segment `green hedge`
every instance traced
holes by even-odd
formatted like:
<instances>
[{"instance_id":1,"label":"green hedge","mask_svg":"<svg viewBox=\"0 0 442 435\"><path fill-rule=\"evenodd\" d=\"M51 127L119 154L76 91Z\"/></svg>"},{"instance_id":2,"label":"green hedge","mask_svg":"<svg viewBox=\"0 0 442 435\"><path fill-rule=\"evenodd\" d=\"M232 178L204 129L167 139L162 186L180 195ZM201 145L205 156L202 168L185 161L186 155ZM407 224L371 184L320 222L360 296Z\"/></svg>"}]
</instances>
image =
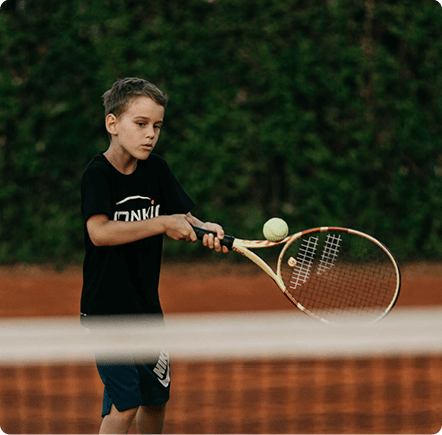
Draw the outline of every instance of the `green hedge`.
<instances>
[{"instance_id":1,"label":"green hedge","mask_svg":"<svg viewBox=\"0 0 442 435\"><path fill-rule=\"evenodd\" d=\"M269 217L280 216L288 221L292 232L317 225L343 225L371 233L389 245L401 260L442 259L442 68L442 10L435 0L367 0L363 2L344 0L212 0L172 0L140 2L131 0L69 0L65 1L7 0L0 9L0 217L0 263L31 262L79 262L84 252L79 190L82 171L89 160L99 151L108 148L100 97L118 77L140 76L154 82L171 97L157 153L164 156L197 205L194 213L203 219L222 222L228 232L247 238L261 238L261 226ZM166 243L166 255L171 257L196 251L181 243Z\"/></svg>"}]
</instances>

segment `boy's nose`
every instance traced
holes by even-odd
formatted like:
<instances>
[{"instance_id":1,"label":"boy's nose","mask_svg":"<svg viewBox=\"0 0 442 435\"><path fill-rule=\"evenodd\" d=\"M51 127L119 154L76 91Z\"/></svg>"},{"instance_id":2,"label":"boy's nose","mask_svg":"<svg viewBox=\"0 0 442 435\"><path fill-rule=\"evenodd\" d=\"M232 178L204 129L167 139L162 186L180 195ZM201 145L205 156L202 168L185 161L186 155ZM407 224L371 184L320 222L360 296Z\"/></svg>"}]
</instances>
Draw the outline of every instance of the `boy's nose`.
<instances>
[{"instance_id":1,"label":"boy's nose","mask_svg":"<svg viewBox=\"0 0 442 435\"><path fill-rule=\"evenodd\" d=\"M151 138L153 138L155 135L154 129L152 128L148 128L146 133L146 137Z\"/></svg>"}]
</instances>

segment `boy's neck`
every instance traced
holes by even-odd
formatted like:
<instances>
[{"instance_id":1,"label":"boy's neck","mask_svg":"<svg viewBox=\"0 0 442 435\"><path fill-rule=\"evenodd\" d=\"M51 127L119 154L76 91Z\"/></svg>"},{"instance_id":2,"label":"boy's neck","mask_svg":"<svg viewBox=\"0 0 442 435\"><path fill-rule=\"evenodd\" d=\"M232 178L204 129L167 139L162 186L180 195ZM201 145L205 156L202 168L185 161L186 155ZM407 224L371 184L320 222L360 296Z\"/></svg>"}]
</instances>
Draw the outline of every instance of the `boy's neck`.
<instances>
[{"instance_id":1,"label":"boy's neck","mask_svg":"<svg viewBox=\"0 0 442 435\"><path fill-rule=\"evenodd\" d=\"M136 169L138 160L131 156L122 153L117 151L111 144L106 152L103 153L107 160L121 173L125 175L129 175L133 173Z\"/></svg>"}]
</instances>

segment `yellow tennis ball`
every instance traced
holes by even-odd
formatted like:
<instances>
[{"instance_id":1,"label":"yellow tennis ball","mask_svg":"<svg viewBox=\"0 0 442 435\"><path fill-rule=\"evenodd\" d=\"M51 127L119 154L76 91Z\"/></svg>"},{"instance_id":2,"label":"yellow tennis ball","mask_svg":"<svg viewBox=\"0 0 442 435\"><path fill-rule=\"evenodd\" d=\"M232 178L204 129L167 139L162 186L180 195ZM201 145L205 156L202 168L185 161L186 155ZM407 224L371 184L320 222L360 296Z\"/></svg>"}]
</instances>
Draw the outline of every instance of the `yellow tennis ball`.
<instances>
[{"instance_id":1,"label":"yellow tennis ball","mask_svg":"<svg viewBox=\"0 0 442 435\"><path fill-rule=\"evenodd\" d=\"M267 240L274 241L279 241L283 239L288 235L289 229L287 223L283 219L279 218L272 218L264 224L263 231L264 236Z\"/></svg>"}]
</instances>

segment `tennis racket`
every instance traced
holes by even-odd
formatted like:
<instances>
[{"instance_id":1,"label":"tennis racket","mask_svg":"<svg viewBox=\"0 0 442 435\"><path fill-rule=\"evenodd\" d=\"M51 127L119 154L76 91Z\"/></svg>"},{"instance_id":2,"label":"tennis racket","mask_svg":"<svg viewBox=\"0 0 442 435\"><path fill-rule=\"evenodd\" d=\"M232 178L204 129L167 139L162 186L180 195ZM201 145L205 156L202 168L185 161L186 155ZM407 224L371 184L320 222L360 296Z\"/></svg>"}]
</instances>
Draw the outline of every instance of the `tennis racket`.
<instances>
[{"instance_id":1,"label":"tennis racket","mask_svg":"<svg viewBox=\"0 0 442 435\"><path fill-rule=\"evenodd\" d=\"M276 242L264 240L243 240L226 235L220 243L229 249L238 252L252 261L271 277L283 293L295 306L308 315L324 323L355 321L364 321L375 322L387 315L398 299L401 281L399 267L394 257L387 247L371 236L355 230L336 227L320 227L299 232ZM260 257L249 249L273 247L278 245L282 247L277 261L276 272ZM193 227L198 239L202 240L204 234L214 233L197 227Z\"/></svg>"}]
</instances>

